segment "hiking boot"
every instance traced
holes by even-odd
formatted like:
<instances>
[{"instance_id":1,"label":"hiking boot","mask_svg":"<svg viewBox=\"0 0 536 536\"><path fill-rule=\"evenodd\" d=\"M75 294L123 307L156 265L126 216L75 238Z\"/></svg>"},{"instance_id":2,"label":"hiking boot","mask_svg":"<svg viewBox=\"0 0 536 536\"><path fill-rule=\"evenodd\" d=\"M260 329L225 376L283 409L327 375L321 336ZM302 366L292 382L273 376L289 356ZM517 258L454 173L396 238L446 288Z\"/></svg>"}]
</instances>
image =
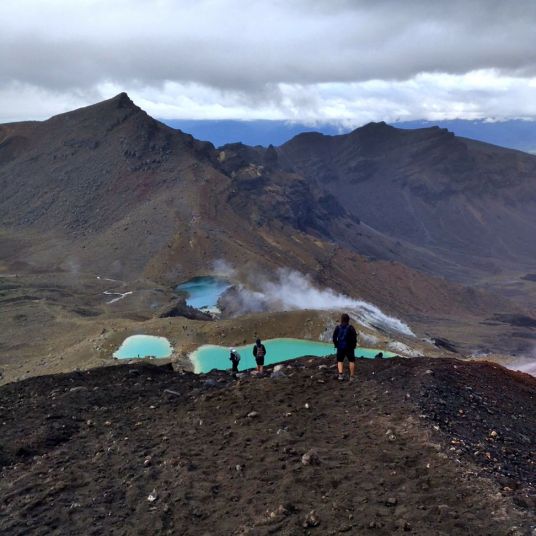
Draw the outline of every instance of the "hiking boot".
<instances>
[{"instance_id":1,"label":"hiking boot","mask_svg":"<svg viewBox=\"0 0 536 536\"><path fill-rule=\"evenodd\" d=\"M343 381L344 379L344 378L343 374L338 374L337 378L339 382L340 381Z\"/></svg>"}]
</instances>

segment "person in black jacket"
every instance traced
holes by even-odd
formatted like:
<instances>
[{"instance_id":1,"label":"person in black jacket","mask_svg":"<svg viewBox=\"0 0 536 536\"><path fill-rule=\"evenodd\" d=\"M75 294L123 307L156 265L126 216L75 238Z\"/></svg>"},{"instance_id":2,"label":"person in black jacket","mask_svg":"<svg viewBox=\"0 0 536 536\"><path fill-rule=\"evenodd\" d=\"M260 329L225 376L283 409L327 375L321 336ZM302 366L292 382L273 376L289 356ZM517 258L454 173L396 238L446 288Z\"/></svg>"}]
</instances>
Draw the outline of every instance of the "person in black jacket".
<instances>
[{"instance_id":1,"label":"person in black jacket","mask_svg":"<svg viewBox=\"0 0 536 536\"><path fill-rule=\"evenodd\" d=\"M261 343L261 339L257 337L255 346L253 348L253 354L255 358L257 367L257 371L261 374L263 373L264 359L266 354L266 350L265 346Z\"/></svg>"},{"instance_id":2,"label":"person in black jacket","mask_svg":"<svg viewBox=\"0 0 536 536\"><path fill-rule=\"evenodd\" d=\"M355 329L350 323L350 319L348 314L345 313L341 315L341 322L335 329L333 333L333 343L337 351L337 357L338 379L341 382L344 378L344 359L347 358L349 363L350 381L353 381L355 374L355 349L357 345L357 334Z\"/></svg>"},{"instance_id":3,"label":"person in black jacket","mask_svg":"<svg viewBox=\"0 0 536 536\"><path fill-rule=\"evenodd\" d=\"M236 377L236 375L239 371L238 370L238 365L240 361L240 355L235 348L230 348L230 356L229 358L232 364L232 373L233 377Z\"/></svg>"}]
</instances>

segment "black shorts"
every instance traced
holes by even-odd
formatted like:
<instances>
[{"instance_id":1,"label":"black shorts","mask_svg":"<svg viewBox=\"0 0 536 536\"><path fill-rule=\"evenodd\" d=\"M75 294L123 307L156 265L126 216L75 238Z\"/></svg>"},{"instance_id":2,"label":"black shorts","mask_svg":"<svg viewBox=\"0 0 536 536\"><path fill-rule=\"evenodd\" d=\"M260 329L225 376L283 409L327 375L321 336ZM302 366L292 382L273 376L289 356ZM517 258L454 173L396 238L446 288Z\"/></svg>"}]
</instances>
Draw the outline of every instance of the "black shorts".
<instances>
[{"instance_id":1,"label":"black shorts","mask_svg":"<svg viewBox=\"0 0 536 536\"><path fill-rule=\"evenodd\" d=\"M256 357L256 362L257 366L264 366L264 356L262 357Z\"/></svg>"},{"instance_id":2,"label":"black shorts","mask_svg":"<svg viewBox=\"0 0 536 536\"><path fill-rule=\"evenodd\" d=\"M337 362L343 362L345 358L347 358L349 362L355 362L355 350L352 348L348 348L344 349L337 349Z\"/></svg>"}]
</instances>

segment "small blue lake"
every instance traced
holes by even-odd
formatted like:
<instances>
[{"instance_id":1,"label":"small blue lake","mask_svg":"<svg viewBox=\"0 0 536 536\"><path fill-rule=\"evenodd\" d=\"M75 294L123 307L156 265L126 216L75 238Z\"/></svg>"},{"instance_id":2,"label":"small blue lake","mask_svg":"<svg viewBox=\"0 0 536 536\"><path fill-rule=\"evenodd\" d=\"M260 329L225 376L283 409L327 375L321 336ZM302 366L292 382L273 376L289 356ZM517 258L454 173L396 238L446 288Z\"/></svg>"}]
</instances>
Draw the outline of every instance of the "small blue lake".
<instances>
[{"instance_id":1,"label":"small blue lake","mask_svg":"<svg viewBox=\"0 0 536 536\"><path fill-rule=\"evenodd\" d=\"M210 309L216 307L218 300L223 293L232 286L230 282L221 278L210 276L199 276L177 285L176 290L186 293L187 296L186 301L187 305L197 309Z\"/></svg>"},{"instance_id":2,"label":"small blue lake","mask_svg":"<svg viewBox=\"0 0 536 536\"><path fill-rule=\"evenodd\" d=\"M171 357L172 352L172 348L170 343L167 338L148 335L134 335L125 339L118 350L112 356L118 359L126 359L150 357L161 358Z\"/></svg>"},{"instance_id":3,"label":"small blue lake","mask_svg":"<svg viewBox=\"0 0 536 536\"><path fill-rule=\"evenodd\" d=\"M266 348L265 366L304 356L323 357L334 354L335 350L332 344L298 339L281 338L262 341ZM208 372L213 369L225 370L231 367L229 359L229 348L215 345L203 345L190 355L196 373ZM239 369L243 370L255 368L255 360L252 354L254 343L236 347L241 357ZM356 357L373 358L382 351L385 358L394 357L393 353L382 350L358 347L355 353Z\"/></svg>"}]
</instances>

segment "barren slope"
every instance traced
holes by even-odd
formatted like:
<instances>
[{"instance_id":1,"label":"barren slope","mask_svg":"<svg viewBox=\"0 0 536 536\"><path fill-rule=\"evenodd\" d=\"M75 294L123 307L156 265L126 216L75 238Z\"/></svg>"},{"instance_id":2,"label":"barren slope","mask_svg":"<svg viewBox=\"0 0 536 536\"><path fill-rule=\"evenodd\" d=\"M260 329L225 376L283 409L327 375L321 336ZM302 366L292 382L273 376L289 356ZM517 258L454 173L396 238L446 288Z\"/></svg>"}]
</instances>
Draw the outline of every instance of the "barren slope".
<instances>
[{"instance_id":1,"label":"barren slope","mask_svg":"<svg viewBox=\"0 0 536 536\"><path fill-rule=\"evenodd\" d=\"M246 377L236 383L223 373L198 377L173 373L168 367L130 366L96 369L90 372L37 378L0 388L0 414L2 425L0 440L0 531L7 534L64 534L67 526L70 534L271 534L406 533L424 536L461 534L482 535L529 535L535 526L534 449L536 380L492 365L437 359L358 361L358 382L339 384L334 378L331 359L293 362L278 379ZM147 500L155 489L155 501Z\"/></svg>"},{"instance_id":2,"label":"barren slope","mask_svg":"<svg viewBox=\"0 0 536 536\"><path fill-rule=\"evenodd\" d=\"M417 254L409 264L467 282L478 280L484 273L495 274L505 270L528 270L536 262L536 156L457 137L445 130L436 127L413 130L396 129L383 123L371 123L348 134L328 137L317 133L301 134L279 148L281 159L298 172L326 188L351 213L382 233L401 241L391 254L391 259L404 258L404 241L432 255L423 261Z\"/></svg>"},{"instance_id":3,"label":"barren slope","mask_svg":"<svg viewBox=\"0 0 536 536\"><path fill-rule=\"evenodd\" d=\"M235 268L241 282L272 275L277 268L289 268L311 276L314 283L365 300L408 322L419 336L446 335L466 349L528 351L536 335L531 309L534 281L522 279L522 288L510 288L508 298L525 296L527 308L481 290L463 287L436 275L444 273L457 280L467 267L482 287L499 288L510 272L496 273L497 262L515 263L521 271L532 253L530 209L533 162L528 156L461 141L434 129L404 134L384 126L372 125L345 137L303 136L278 149L235 144L218 149L153 120L123 93L112 99L44 121L0 125L0 289L2 366L34 353L33 360L45 363L60 341L92 347L89 339L115 319L125 320L132 330L148 327L142 323L157 315L158 308L174 299L173 286L188 277L212 273L214 261L225 260ZM453 207L459 199L470 201L473 208L492 199L505 210L501 225L490 226L491 233L513 247L511 259L499 248L482 262L488 236L465 230ZM119 304L107 305L103 291L135 291ZM410 215L401 201L406 195L425 204ZM419 221L434 233L428 244L414 228ZM519 327L505 319L529 318L529 324ZM486 178L479 171L490 174L494 187L486 193ZM508 180L512 183L510 198L504 194ZM437 191L437 200L430 201L430 192ZM491 210L484 218L504 213ZM442 158L451 151L448 167ZM523 256L518 241L527 245ZM39 337L27 337L33 329ZM509 217L516 214L519 226Z\"/></svg>"},{"instance_id":4,"label":"barren slope","mask_svg":"<svg viewBox=\"0 0 536 536\"><path fill-rule=\"evenodd\" d=\"M4 193L0 201L0 252L6 272L43 271L94 274L130 280L145 277L167 285L193 275L210 272L214 261L223 259L246 272L272 272L275 267L286 267L313 274L317 282L369 300L399 313L443 310L445 314L505 308L503 302L487 299L406 268L411 259L429 256L410 247L396 264L379 262L369 267L367 258L392 258L396 240L369 227L355 216L355 211L309 178L287 169L274 148L250 148L237 144L220 150L155 121L133 104L126 94L40 122L0 125L0 187Z\"/></svg>"}]
</instances>

